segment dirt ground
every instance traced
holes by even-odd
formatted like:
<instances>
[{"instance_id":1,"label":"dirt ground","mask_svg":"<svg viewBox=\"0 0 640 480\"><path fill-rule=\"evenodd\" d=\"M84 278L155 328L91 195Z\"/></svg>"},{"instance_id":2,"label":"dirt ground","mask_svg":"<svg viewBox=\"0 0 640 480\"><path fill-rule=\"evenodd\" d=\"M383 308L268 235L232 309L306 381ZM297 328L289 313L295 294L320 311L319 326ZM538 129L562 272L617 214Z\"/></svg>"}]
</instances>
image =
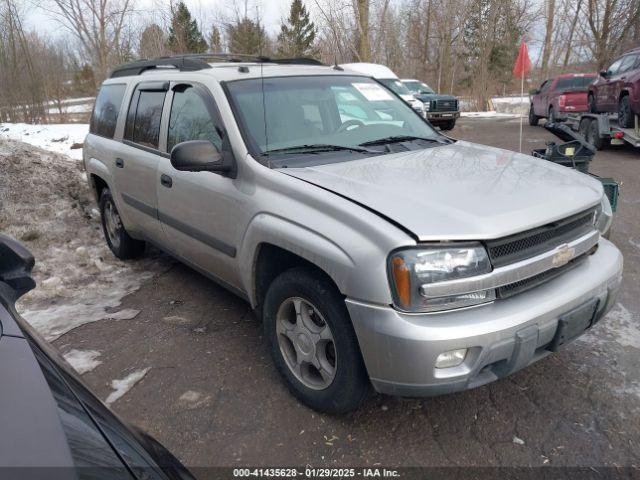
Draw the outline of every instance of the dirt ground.
<instances>
[{"instance_id":1,"label":"dirt ground","mask_svg":"<svg viewBox=\"0 0 640 480\"><path fill-rule=\"evenodd\" d=\"M114 391L112 381L143 371L143 378L111 405L120 415L153 434L189 467L245 465L408 466L640 466L640 244L640 152L625 148L599 152L591 171L623 181L623 189L612 237L625 256L625 278L617 306L591 333L552 356L504 380L464 393L419 400L373 395L358 412L340 417L320 415L299 404L285 389L272 366L263 342L261 328L245 303L201 275L163 255L153 254L155 276L126 298L120 308L140 311L134 319L100 321L80 326L59 337L54 343L64 354L74 349L98 351L101 363L83 377L102 399ZM451 133L453 137L511 149L518 148L518 119L463 119ZM542 127L525 127L524 151L544 147L544 141L554 139Z\"/></svg>"}]
</instances>

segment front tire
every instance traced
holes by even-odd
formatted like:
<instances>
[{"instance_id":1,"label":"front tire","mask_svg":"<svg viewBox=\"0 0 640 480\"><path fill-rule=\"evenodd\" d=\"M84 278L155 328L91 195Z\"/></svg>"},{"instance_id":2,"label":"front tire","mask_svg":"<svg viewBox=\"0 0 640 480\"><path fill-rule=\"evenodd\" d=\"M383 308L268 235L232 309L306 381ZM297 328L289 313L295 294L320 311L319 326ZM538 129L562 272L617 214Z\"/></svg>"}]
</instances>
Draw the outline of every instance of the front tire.
<instances>
[{"instance_id":1,"label":"front tire","mask_svg":"<svg viewBox=\"0 0 640 480\"><path fill-rule=\"evenodd\" d=\"M276 367L292 394L302 402L317 411L332 414L344 413L357 409L370 390L370 384L353 327L342 295L328 278L307 268L294 268L279 275L270 285L265 297L263 312L264 329L270 352Z\"/></svg>"},{"instance_id":2,"label":"front tire","mask_svg":"<svg viewBox=\"0 0 640 480\"><path fill-rule=\"evenodd\" d=\"M536 116L534 112L534 108L532 104L530 107L528 119L530 127L531 126L537 126L540 119L540 117Z\"/></svg>"},{"instance_id":3,"label":"front tire","mask_svg":"<svg viewBox=\"0 0 640 480\"><path fill-rule=\"evenodd\" d=\"M633 115L631 111L629 96L625 95L620 99L618 111L618 122L621 128L634 128Z\"/></svg>"},{"instance_id":4,"label":"front tire","mask_svg":"<svg viewBox=\"0 0 640 480\"><path fill-rule=\"evenodd\" d=\"M144 252L145 246L145 242L132 238L126 231L123 224L111 193L108 188L104 188L101 193L99 205L100 209L103 232L108 245L110 249L117 258L124 260L139 257Z\"/></svg>"},{"instance_id":5,"label":"front tire","mask_svg":"<svg viewBox=\"0 0 640 480\"><path fill-rule=\"evenodd\" d=\"M445 122L441 124L440 125L440 129L443 131L448 131L452 130L455 126L456 122L456 120L450 120L452 121Z\"/></svg>"}]
</instances>

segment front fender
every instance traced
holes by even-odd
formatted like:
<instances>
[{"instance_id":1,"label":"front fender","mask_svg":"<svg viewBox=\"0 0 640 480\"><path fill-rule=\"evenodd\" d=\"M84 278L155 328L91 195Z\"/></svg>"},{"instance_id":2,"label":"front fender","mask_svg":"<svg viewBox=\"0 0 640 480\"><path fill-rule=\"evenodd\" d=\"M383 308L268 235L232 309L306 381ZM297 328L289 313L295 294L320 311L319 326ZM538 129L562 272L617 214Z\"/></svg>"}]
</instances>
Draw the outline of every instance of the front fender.
<instances>
[{"instance_id":1,"label":"front fender","mask_svg":"<svg viewBox=\"0 0 640 480\"><path fill-rule=\"evenodd\" d=\"M312 263L329 275L342 293L349 291L349 280L356 268L356 263L347 251L330 238L305 226L275 215L266 213L259 213L251 221L242 242L239 255L241 280L245 291L248 292L252 306L256 306L256 298L254 286L255 266L260 245L269 244L282 248Z\"/></svg>"}]
</instances>

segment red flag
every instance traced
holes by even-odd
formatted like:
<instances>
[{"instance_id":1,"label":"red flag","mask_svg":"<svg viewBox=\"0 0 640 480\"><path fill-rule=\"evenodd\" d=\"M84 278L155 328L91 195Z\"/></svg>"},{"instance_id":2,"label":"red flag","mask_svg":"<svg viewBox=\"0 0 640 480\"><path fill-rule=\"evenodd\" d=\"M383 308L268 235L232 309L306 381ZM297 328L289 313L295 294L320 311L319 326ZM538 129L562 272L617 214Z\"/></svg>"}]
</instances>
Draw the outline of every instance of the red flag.
<instances>
[{"instance_id":1,"label":"red flag","mask_svg":"<svg viewBox=\"0 0 640 480\"><path fill-rule=\"evenodd\" d=\"M524 78L530 70L531 66L531 61L529 56L527 47L526 42L522 41L517 58L515 64L513 68L513 74L518 77Z\"/></svg>"}]
</instances>

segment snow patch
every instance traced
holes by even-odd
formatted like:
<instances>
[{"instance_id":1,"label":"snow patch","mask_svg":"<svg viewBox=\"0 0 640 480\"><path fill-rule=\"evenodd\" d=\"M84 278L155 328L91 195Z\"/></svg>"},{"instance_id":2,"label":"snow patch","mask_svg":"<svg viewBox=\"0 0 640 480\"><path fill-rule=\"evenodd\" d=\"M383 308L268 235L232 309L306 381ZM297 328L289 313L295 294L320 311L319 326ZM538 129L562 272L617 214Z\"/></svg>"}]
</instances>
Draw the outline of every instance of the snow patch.
<instances>
[{"instance_id":1,"label":"snow patch","mask_svg":"<svg viewBox=\"0 0 640 480\"><path fill-rule=\"evenodd\" d=\"M119 399L131 390L137 383L143 379L150 369L149 367L133 372L122 379L111 381L111 387L115 390L109 394L109 395L105 401L106 405L110 405Z\"/></svg>"},{"instance_id":2,"label":"snow patch","mask_svg":"<svg viewBox=\"0 0 640 480\"><path fill-rule=\"evenodd\" d=\"M82 144L89 130L89 124L36 124L14 123L2 123L0 126L0 137L21 141L49 151L63 154L74 160L82 160L82 148L71 149L72 144Z\"/></svg>"},{"instance_id":3,"label":"snow patch","mask_svg":"<svg viewBox=\"0 0 640 480\"><path fill-rule=\"evenodd\" d=\"M461 112L461 117L478 118L518 118L523 115L521 115L514 113L502 113L494 111L486 111L484 112Z\"/></svg>"},{"instance_id":4,"label":"snow patch","mask_svg":"<svg viewBox=\"0 0 640 480\"><path fill-rule=\"evenodd\" d=\"M38 287L20 299L18 309L26 320L50 341L81 325L105 319L129 319L138 315L139 311L120 308L122 298L138 289L142 284L171 264L159 260L158 254L152 251L136 262L124 262L117 259L107 247L99 220L95 212L95 200L76 163L59 154L44 151L20 142L3 139L0 134L0 170L2 177L0 184L0 230L22 242L34 255L37 262L32 272Z\"/></svg>"},{"instance_id":5,"label":"snow patch","mask_svg":"<svg viewBox=\"0 0 640 480\"><path fill-rule=\"evenodd\" d=\"M92 112L93 106L93 102L88 102L86 103L80 103L71 105L67 104L62 104L62 114L69 114L88 113ZM48 114L51 115L60 114L60 111L57 106L48 108Z\"/></svg>"},{"instance_id":6,"label":"snow patch","mask_svg":"<svg viewBox=\"0 0 640 480\"><path fill-rule=\"evenodd\" d=\"M123 297L135 291L139 285L135 284L116 286L107 291L103 291L82 296L77 303L71 303L51 306L43 309L35 310L24 310L21 315L48 341L53 341L68 332L80 326L102 320L110 319L115 320L126 320L135 318L141 311L133 309L125 309L112 313L108 311L119 306ZM151 274L146 278L152 278Z\"/></svg>"},{"instance_id":7,"label":"snow patch","mask_svg":"<svg viewBox=\"0 0 640 480\"><path fill-rule=\"evenodd\" d=\"M585 342L598 345L607 345L612 341L623 347L631 347L640 350L640 325L636 316L620 303L617 303L614 309L612 309L602 321L598 323L597 332L589 332L580 339Z\"/></svg>"},{"instance_id":8,"label":"snow patch","mask_svg":"<svg viewBox=\"0 0 640 480\"><path fill-rule=\"evenodd\" d=\"M64 359L81 375L91 371L102 363L98 358L101 354L97 351L93 350L79 350L73 349L63 355Z\"/></svg>"},{"instance_id":9,"label":"snow patch","mask_svg":"<svg viewBox=\"0 0 640 480\"><path fill-rule=\"evenodd\" d=\"M201 393L193 390L188 390L182 394L179 398L179 403L189 409L194 409L199 408L205 406L209 404L212 396L205 396Z\"/></svg>"}]
</instances>

